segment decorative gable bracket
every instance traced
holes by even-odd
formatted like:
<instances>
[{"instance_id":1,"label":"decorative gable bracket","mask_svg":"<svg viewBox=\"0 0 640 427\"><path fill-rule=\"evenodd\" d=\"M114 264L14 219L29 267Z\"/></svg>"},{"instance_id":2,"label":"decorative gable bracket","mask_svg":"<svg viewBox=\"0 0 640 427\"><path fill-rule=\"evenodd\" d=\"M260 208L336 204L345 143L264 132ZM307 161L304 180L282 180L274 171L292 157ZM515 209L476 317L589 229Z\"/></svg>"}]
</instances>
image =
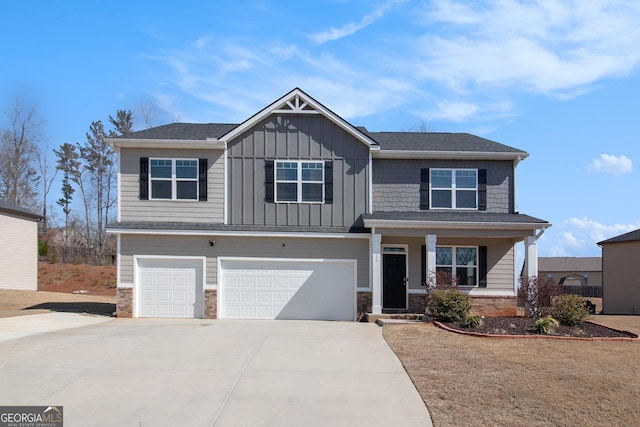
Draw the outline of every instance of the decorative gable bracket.
<instances>
[{"instance_id":1,"label":"decorative gable bracket","mask_svg":"<svg viewBox=\"0 0 640 427\"><path fill-rule=\"evenodd\" d=\"M274 113L287 114L295 113L296 114L322 114L318 111L301 98L299 94L295 94L291 99L287 100L281 108L273 111Z\"/></svg>"}]
</instances>

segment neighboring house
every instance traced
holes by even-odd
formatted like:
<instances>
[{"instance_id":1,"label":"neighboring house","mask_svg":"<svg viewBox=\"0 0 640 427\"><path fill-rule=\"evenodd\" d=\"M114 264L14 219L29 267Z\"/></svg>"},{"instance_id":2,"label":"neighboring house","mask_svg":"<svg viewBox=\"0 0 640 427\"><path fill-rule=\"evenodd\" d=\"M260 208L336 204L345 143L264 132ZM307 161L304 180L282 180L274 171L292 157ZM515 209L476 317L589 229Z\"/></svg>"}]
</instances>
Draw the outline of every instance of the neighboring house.
<instances>
[{"instance_id":1,"label":"neighboring house","mask_svg":"<svg viewBox=\"0 0 640 427\"><path fill-rule=\"evenodd\" d=\"M42 217L5 201L0 200L0 233L2 237L0 241L0 289L38 290L38 223Z\"/></svg>"},{"instance_id":2,"label":"neighboring house","mask_svg":"<svg viewBox=\"0 0 640 427\"><path fill-rule=\"evenodd\" d=\"M600 296L595 294L601 290L602 282L602 257L539 257L539 276L550 279L559 284L569 288L583 288L590 291L588 296Z\"/></svg>"},{"instance_id":3,"label":"neighboring house","mask_svg":"<svg viewBox=\"0 0 640 427\"><path fill-rule=\"evenodd\" d=\"M640 314L640 229L597 243L602 249L603 285L603 314Z\"/></svg>"},{"instance_id":4,"label":"neighboring house","mask_svg":"<svg viewBox=\"0 0 640 427\"><path fill-rule=\"evenodd\" d=\"M517 212L516 165L528 156L526 152L469 134L386 132L371 132L349 123L297 88L239 124L169 124L109 139L119 153L119 220L107 229L118 236L118 316L143 317L268 318L354 320L359 312L424 312L424 283L438 271L456 274L462 289L473 297L474 312L488 314L516 314L515 244L524 240L528 274L537 275L537 238L550 223Z\"/></svg>"}]
</instances>

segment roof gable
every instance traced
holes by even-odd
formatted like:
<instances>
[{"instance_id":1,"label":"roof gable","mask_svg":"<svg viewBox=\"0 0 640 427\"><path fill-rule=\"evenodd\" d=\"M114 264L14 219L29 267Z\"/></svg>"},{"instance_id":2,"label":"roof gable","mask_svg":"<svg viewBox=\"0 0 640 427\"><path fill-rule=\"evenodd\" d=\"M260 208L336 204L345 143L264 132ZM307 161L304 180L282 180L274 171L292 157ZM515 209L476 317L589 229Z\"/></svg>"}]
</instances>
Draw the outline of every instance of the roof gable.
<instances>
[{"instance_id":1,"label":"roof gable","mask_svg":"<svg viewBox=\"0 0 640 427\"><path fill-rule=\"evenodd\" d=\"M606 240L596 243L600 245L612 243L629 242L636 241L640 241L640 229L638 229Z\"/></svg>"},{"instance_id":2,"label":"roof gable","mask_svg":"<svg viewBox=\"0 0 640 427\"><path fill-rule=\"evenodd\" d=\"M249 118L242 123L219 138L227 141L237 137L270 115L275 114L317 114L322 115L334 123L361 142L374 149L378 149L378 144L360 129L352 125L314 99L299 88L296 88Z\"/></svg>"}]
</instances>

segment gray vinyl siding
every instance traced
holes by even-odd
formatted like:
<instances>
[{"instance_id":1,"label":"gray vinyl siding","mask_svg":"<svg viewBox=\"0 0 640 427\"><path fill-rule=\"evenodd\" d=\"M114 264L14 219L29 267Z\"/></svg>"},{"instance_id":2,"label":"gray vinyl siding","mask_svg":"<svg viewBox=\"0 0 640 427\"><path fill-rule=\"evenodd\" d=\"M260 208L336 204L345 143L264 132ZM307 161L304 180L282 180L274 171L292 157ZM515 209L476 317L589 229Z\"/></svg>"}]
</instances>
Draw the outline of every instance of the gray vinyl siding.
<instances>
[{"instance_id":1,"label":"gray vinyl siding","mask_svg":"<svg viewBox=\"0 0 640 427\"><path fill-rule=\"evenodd\" d=\"M121 221L165 221L224 223L224 161L223 150L181 149L144 149L120 148L120 203ZM208 158L208 194L207 201L203 202L198 201L144 200L139 200L139 181L140 157L156 158Z\"/></svg>"},{"instance_id":2,"label":"gray vinyl siding","mask_svg":"<svg viewBox=\"0 0 640 427\"><path fill-rule=\"evenodd\" d=\"M439 238L436 246L487 246L487 290L514 290L514 270L515 266L514 255L514 242L510 239L488 239L466 238ZM420 238L396 236L383 236L382 245L392 244L408 245L408 269L409 289L425 289L422 285L422 271L421 248L425 243L425 237Z\"/></svg>"},{"instance_id":3,"label":"gray vinyl siding","mask_svg":"<svg viewBox=\"0 0 640 427\"><path fill-rule=\"evenodd\" d=\"M469 161L435 160L387 159L373 159L373 204L374 212L403 211L420 211L420 170L424 168L464 168L487 169L487 212L500 213L510 213L514 212L513 169L513 161Z\"/></svg>"},{"instance_id":4,"label":"gray vinyl siding","mask_svg":"<svg viewBox=\"0 0 640 427\"><path fill-rule=\"evenodd\" d=\"M134 283L133 270L133 255L183 256L206 256L206 284L211 285L217 284L217 257L307 258L322 259L357 259L357 279L358 287L369 287L369 239L336 238L332 239L316 238L295 238L200 236L161 236L139 235L121 235L120 284L130 284ZM207 240L215 240L215 247L210 247Z\"/></svg>"},{"instance_id":5,"label":"gray vinyl siding","mask_svg":"<svg viewBox=\"0 0 640 427\"><path fill-rule=\"evenodd\" d=\"M229 210L230 224L241 225L352 226L362 213L366 213L369 203L369 148L329 120L319 115L273 115L228 144ZM334 200L332 204L294 203L265 203L265 162L267 160L304 160L333 161L333 190Z\"/></svg>"}]
</instances>

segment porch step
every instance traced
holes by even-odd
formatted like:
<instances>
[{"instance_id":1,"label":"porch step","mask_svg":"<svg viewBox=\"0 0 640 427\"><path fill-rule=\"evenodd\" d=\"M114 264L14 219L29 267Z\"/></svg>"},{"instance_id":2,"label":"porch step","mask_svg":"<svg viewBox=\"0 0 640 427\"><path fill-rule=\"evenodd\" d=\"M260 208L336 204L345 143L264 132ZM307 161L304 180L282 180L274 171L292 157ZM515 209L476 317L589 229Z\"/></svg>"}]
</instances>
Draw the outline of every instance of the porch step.
<instances>
[{"instance_id":1,"label":"porch step","mask_svg":"<svg viewBox=\"0 0 640 427\"><path fill-rule=\"evenodd\" d=\"M382 322L393 323L416 322L424 321L428 321L432 319L431 318L420 313L392 313L378 314L366 313L365 322L376 323Z\"/></svg>"}]
</instances>

